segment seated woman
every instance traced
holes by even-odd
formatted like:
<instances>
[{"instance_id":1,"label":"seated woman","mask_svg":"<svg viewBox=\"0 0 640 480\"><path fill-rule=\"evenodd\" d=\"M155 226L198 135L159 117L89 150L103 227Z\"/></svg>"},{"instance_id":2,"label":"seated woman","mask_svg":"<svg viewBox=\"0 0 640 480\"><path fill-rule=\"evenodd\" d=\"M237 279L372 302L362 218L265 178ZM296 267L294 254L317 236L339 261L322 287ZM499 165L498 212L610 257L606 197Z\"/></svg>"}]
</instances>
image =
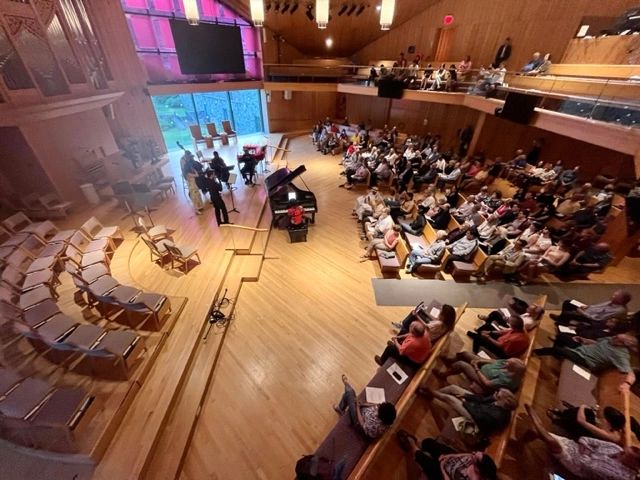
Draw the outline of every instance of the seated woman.
<instances>
[{"instance_id":1,"label":"seated woman","mask_svg":"<svg viewBox=\"0 0 640 480\"><path fill-rule=\"evenodd\" d=\"M426 248L419 245L411 251L407 262L405 272L408 273L412 273L421 265L436 265L440 263L446 248L446 244L445 239L447 235L446 231L442 230L438 230L436 233L436 240Z\"/></svg>"},{"instance_id":2,"label":"seated woman","mask_svg":"<svg viewBox=\"0 0 640 480\"><path fill-rule=\"evenodd\" d=\"M421 472L430 480L497 480L497 468L492 458L483 452L459 453L447 445L430 438L426 438L419 445L416 437L403 430L398 430L397 439L402 450L408 454L407 463L407 480L418 480L425 477Z\"/></svg>"},{"instance_id":3,"label":"seated woman","mask_svg":"<svg viewBox=\"0 0 640 480\"><path fill-rule=\"evenodd\" d=\"M383 238L373 238L369 243L365 249L365 253L360 257L360 261L363 262L370 259L375 250L382 250L388 252L395 250L397 244L400 239L400 234L401 228L397 225L393 225L393 227L385 232Z\"/></svg>"},{"instance_id":4,"label":"seated woman","mask_svg":"<svg viewBox=\"0 0 640 480\"><path fill-rule=\"evenodd\" d=\"M622 445L624 438L624 433L626 421L624 414L614 407L608 406L601 410L595 411L584 404L578 407L569 406L561 409L551 409L547 411L547 414L554 424L558 425L569 435L567 437L577 441L580 437L591 437Z\"/></svg>"},{"instance_id":5,"label":"seated woman","mask_svg":"<svg viewBox=\"0 0 640 480\"><path fill-rule=\"evenodd\" d=\"M383 238L385 233L390 230L391 230L394 225L393 219L390 215L390 208L382 207L379 215L376 220L374 213L374 219L370 218L364 222L364 234L367 240L371 241L375 238Z\"/></svg>"},{"instance_id":6,"label":"seated woman","mask_svg":"<svg viewBox=\"0 0 640 480\"><path fill-rule=\"evenodd\" d=\"M463 374L471 384L470 390L479 394L489 394L503 388L515 392L519 389L526 370L526 365L518 358L504 359L485 359L469 352L461 352L456 355L454 363L451 359L441 358L449 366L444 372L434 371L435 376L444 380L453 375Z\"/></svg>"},{"instance_id":7,"label":"seated woman","mask_svg":"<svg viewBox=\"0 0 640 480\"><path fill-rule=\"evenodd\" d=\"M569 261L571 255L570 251L570 247L565 240L560 240L559 244L550 247L542 256L539 260L532 260L527 263L521 268L520 273L522 279L520 283L525 284L536 278L543 273L551 273Z\"/></svg>"},{"instance_id":8,"label":"seated woman","mask_svg":"<svg viewBox=\"0 0 640 480\"><path fill-rule=\"evenodd\" d=\"M593 438L582 437L577 441L550 433L544 426L540 418L530 405L524 405L538 437L548 446L553 456L572 474L579 478L586 479L619 480L637 480L637 473L640 468L640 450L636 447L629 447L623 448L614 443Z\"/></svg>"},{"instance_id":9,"label":"seated woman","mask_svg":"<svg viewBox=\"0 0 640 480\"><path fill-rule=\"evenodd\" d=\"M406 221L399 221L402 230L409 234L417 236L422 235L427 222L425 216L426 210L421 204L417 208L417 213L415 218L412 222Z\"/></svg>"},{"instance_id":10,"label":"seated woman","mask_svg":"<svg viewBox=\"0 0 640 480\"><path fill-rule=\"evenodd\" d=\"M442 305L437 318L433 318L423 302L409 313L401 323L392 322L392 326L398 330L398 335L404 335L409 332L410 325L415 321L420 321L425 325L432 343L434 343L454 327L456 318L456 313L454 308L447 304Z\"/></svg>"},{"instance_id":11,"label":"seated woman","mask_svg":"<svg viewBox=\"0 0 640 480\"><path fill-rule=\"evenodd\" d=\"M348 412L352 426L362 431L368 438L373 439L380 437L394 423L396 416L396 411L394 405L388 402L384 402L380 404L373 404L360 402L352 386L350 385L346 376L342 374L342 380L344 387L344 392L339 403L334 405L334 409L340 416Z\"/></svg>"},{"instance_id":12,"label":"seated woman","mask_svg":"<svg viewBox=\"0 0 640 480\"><path fill-rule=\"evenodd\" d=\"M360 183L365 182L369 174L368 170L363 162L359 162L355 169L351 169L345 170L346 174L346 182L338 186L348 189L351 189L355 183Z\"/></svg>"},{"instance_id":13,"label":"seated woman","mask_svg":"<svg viewBox=\"0 0 640 480\"><path fill-rule=\"evenodd\" d=\"M531 304L527 305L524 301L514 298L509 306L516 312L521 312L520 317L523 321L525 330L529 332L538 325L544 312L544 308L535 304ZM492 311L487 315L478 315L479 319L485 322L482 326L476 329L476 332L487 331L495 331L501 328L509 328L508 318L511 316L511 311L508 317L505 312L501 309Z\"/></svg>"},{"instance_id":14,"label":"seated woman","mask_svg":"<svg viewBox=\"0 0 640 480\"><path fill-rule=\"evenodd\" d=\"M422 322L416 320L410 324L409 332L403 335L394 336L388 343L381 356L376 355L374 359L377 364L381 366L386 362L388 358L393 358L403 363L413 366L418 367L426 361L432 350L432 344L427 330Z\"/></svg>"}]
</instances>

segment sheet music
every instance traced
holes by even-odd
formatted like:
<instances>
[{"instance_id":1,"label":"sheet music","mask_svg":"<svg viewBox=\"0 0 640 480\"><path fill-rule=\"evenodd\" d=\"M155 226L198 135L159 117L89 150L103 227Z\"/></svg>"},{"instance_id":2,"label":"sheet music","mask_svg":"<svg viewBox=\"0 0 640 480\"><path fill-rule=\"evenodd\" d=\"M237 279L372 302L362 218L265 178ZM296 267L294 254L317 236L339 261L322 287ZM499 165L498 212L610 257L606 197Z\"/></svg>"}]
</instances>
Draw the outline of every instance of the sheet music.
<instances>
[{"instance_id":1,"label":"sheet music","mask_svg":"<svg viewBox=\"0 0 640 480\"><path fill-rule=\"evenodd\" d=\"M579 308L587 307L585 306L587 305L579 301L574 299L570 301L570 305L571 304Z\"/></svg>"},{"instance_id":2,"label":"sheet music","mask_svg":"<svg viewBox=\"0 0 640 480\"><path fill-rule=\"evenodd\" d=\"M385 396L385 392L383 388L373 387L365 387L366 401L369 403L380 404L384 402L386 398Z\"/></svg>"},{"instance_id":3,"label":"sheet music","mask_svg":"<svg viewBox=\"0 0 640 480\"><path fill-rule=\"evenodd\" d=\"M392 378L400 385L404 383L407 380L408 376L399 366L397 363L393 363L392 365L388 367L387 371Z\"/></svg>"},{"instance_id":4,"label":"sheet music","mask_svg":"<svg viewBox=\"0 0 640 480\"><path fill-rule=\"evenodd\" d=\"M574 335L576 334L576 330L573 328L561 325L560 326L559 324L558 329L560 333L566 333Z\"/></svg>"},{"instance_id":5,"label":"sheet music","mask_svg":"<svg viewBox=\"0 0 640 480\"><path fill-rule=\"evenodd\" d=\"M441 312L440 308L434 307L430 310L429 315L435 319L438 319Z\"/></svg>"},{"instance_id":6,"label":"sheet music","mask_svg":"<svg viewBox=\"0 0 640 480\"><path fill-rule=\"evenodd\" d=\"M587 380L590 380L592 374L588 371L579 366L574 364L572 370L576 373L582 377Z\"/></svg>"},{"instance_id":7,"label":"sheet music","mask_svg":"<svg viewBox=\"0 0 640 480\"><path fill-rule=\"evenodd\" d=\"M491 358L484 350L480 350L477 355L482 358L485 359L490 360Z\"/></svg>"}]
</instances>

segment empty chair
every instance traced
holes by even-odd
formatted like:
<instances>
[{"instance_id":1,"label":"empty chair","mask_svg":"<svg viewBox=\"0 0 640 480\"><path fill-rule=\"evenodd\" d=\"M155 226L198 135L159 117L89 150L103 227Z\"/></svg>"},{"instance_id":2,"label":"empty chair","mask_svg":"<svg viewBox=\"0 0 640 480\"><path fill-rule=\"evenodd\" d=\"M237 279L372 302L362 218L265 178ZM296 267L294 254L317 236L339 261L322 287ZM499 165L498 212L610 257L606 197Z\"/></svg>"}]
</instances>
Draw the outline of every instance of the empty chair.
<instances>
[{"instance_id":1,"label":"empty chair","mask_svg":"<svg viewBox=\"0 0 640 480\"><path fill-rule=\"evenodd\" d=\"M45 209L48 214L52 216L59 217L66 217L68 214L68 210L72 207L72 202L66 202L59 199L55 193L50 193L39 197L39 201Z\"/></svg>"},{"instance_id":2,"label":"empty chair","mask_svg":"<svg viewBox=\"0 0 640 480\"><path fill-rule=\"evenodd\" d=\"M222 138L220 134L217 131L216 127L214 123L207 123L206 125L207 131L210 136L213 140L221 140Z\"/></svg>"},{"instance_id":3,"label":"empty chair","mask_svg":"<svg viewBox=\"0 0 640 480\"><path fill-rule=\"evenodd\" d=\"M87 303L92 304L92 297L99 296L104 296L110 293L114 289L120 285L114 278L107 274L100 276L90 283L84 280L81 271L80 273L69 270L67 271L72 277L73 282L80 291L87 293L88 296Z\"/></svg>"},{"instance_id":4,"label":"empty chair","mask_svg":"<svg viewBox=\"0 0 640 480\"><path fill-rule=\"evenodd\" d=\"M26 240L20 244L19 248L25 250L34 258L40 256L46 245L44 241L36 236L37 235L30 234Z\"/></svg>"},{"instance_id":5,"label":"empty chair","mask_svg":"<svg viewBox=\"0 0 640 480\"><path fill-rule=\"evenodd\" d=\"M92 265L84 269L79 269L70 263L68 263L66 269L69 274L73 276L76 275L80 277L82 281L86 284L90 284L96 281L101 277L106 275L110 275L110 272L106 265L100 263Z\"/></svg>"},{"instance_id":6,"label":"empty chair","mask_svg":"<svg viewBox=\"0 0 640 480\"><path fill-rule=\"evenodd\" d=\"M0 367L0 398L4 396L14 387L24 378L12 370Z\"/></svg>"},{"instance_id":7,"label":"empty chair","mask_svg":"<svg viewBox=\"0 0 640 480\"><path fill-rule=\"evenodd\" d=\"M157 167L154 172L155 173L154 182L154 183L158 185L163 184L172 184L174 188L177 188L177 185L174 176L167 176L163 173L161 168Z\"/></svg>"},{"instance_id":8,"label":"empty chair","mask_svg":"<svg viewBox=\"0 0 640 480\"><path fill-rule=\"evenodd\" d=\"M2 436L6 439L23 445L28 444L28 439L23 435L25 434L28 420L28 415L33 413L47 398L48 393L52 390L51 386L45 381L33 378L26 378L10 391L0 403L0 415L2 426Z\"/></svg>"},{"instance_id":9,"label":"empty chair","mask_svg":"<svg viewBox=\"0 0 640 480\"><path fill-rule=\"evenodd\" d=\"M175 268L174 264L177 263L185 268L185 273L188 273L189 269L189 263L192 258L196 258L199 265L201 262L200 258L196 249L188 246L184 246L180 247L166 243L165 246L169 252L171 257L171 269Z\"/></svg>"},{"instance_id":10,"label":"empty chair","mask_svg":"<svg viewBox=\"0 0 640 480\"><path fill-rule=\"evenodd\" d=\"M159 262L162 267L167 261L171 262L171 255L167 248L166 249L166 244L171 242L167 240L162 240L157 243L155 243L144 234L140 236L149 249L150 253L150 260L153 262Z\"/></svg>"},{"instance_id":11,"label":"empty chair","mask_svg":"<svg viewBox=\"0 0 640 480\"><path fill-rule=\"evenodd\" d=\"M106 378L114 380L124 380L128 379L133 368L141 356L142 351L146 349L144 339L138 334L131 330L109 330L100 339L98 343L89 350L85 352L86 359L89 363L91 367L92 375L102 378Z\"/></svg>"},{"instance_id":12,"label":"empty chair","mask_svg":"<svg viewBox=\"0 0 640 480\"><path fill-rule=\"evenodd\" d=\"M89 238L94 240L103 238L116 239L114 238L124 239L123 232L119 226L104 226L94 217L92 217L84 223L80 228L87 236Z\"/></svg>"},{"instance_id":13,"label":"empty chair","mask_svg":"<svg viewBox=\"0 0 640 480\"><path fill-rule=\"evenodd\" d=\"M66 260L79 269L83 270L97 264L102 264L108 267L110 260L109 256L103 251L96 251L85 254L83 254L74 248L68 247L66 251Z\"/></svg>"},{"instance_id":14,"label":"empty chair","mask_svg":"<svg viewBox=\"0 0 640 480\"><path fill-rule=\"evenodd\" d=\"M53 298L57 298L57 293L54 291L43 285L42 285L22 293L19 296L18 305L23 311L33 307L43 301L49 299Z\"/></svg>"},{"instance_id":15,"label":"empty chair","mask_svg":"<svg viewBox=\"0 0 640 480\"><path fill-rule=\"evenodd\" d=\"M6 260L7 264L11 265L21 272L27 274L42 270L60 271L61 265L59 258L51 256L34 258L25 250L21 249L17 249L8 256Z\"/></svg>"},{"instance_id":16,"label":"empty chair","mask_svg":"<svg viewBox=\"0 0 640 480\"><path fill-rule=\"evenodd\" d=\"M73 230L60 231L50 220L46 220L46 221L30 224L21 231L35 235L44 242L50 242L57 237L56 241L60 241L60 239L68 238L72 234Z\"/></svg>"},{"instance_id":17,"label":"empty chair","mask_svg":"<svg viewBox=\"0 0 640 480\"><path fill-rule=\"evenodd\" d=\"M229 137L237 137L237 136L236 132L232 129L230 120L223 120L222 122L222 126L224 131L227 135Z\"/></svg>"},{"instance_id":18,"label":"empty chair","mask_svg":"<svg viewBox=\"0 0 640 480\"><path fill-rule=\"evenodd\" d=\"M74 249L83 254L99 251L106 252L113 252L114 248L115 248L111 239L107 237L91 240L84 235L81 231L77 231L70 239L67 249L67 255L69 255L69 250Z\"/></svg>"},{"instance_id":19,"label":"empty chair","mask_svg":"<svg viewBox=\"0 0 640 480\"><path fill-rule=\"evenodd\" d=\"M22 232L27 228L33 227L34 222L33 222L22 212L17 212L9 217L2 221L2 225L9 231L13 233L17 233ZM35 224L37 225L41 222L37 222Z\"/></svg>"},{"instance_id":20,"label":"empty chair","mask_svg":"<svg viewBox=\"0 0 640 480\"><path fill-rule=\"evenodd\" d=\"M0 226L0 247L6 248L7 247L17 247L29 238L30 234L25 232L21 232L15 233L11 231L3 226Z\"/></svg>"},{"instance_id":21,"label":"empty chair","mask_svg":"<svg viewBox=\"0 0 640 480\"><path fill-rule=\"evenodd\" d=\"M1 280L12 288L18 293L23 293L36 287L42 285L48 286L53 296L55 289L55 287L60 284L56 274L53 270L42 270L28 274L24 274L11 265L7 265L1 275Z\"/></svg>"},{"instance_id":22,"label":"empty chair","mask_svg":"<svg viewBox=\"0 0 640 480\"><path fill-rule=\"evenodd\" d=\"M171 312L171 305L169 299L165 295L153 293L141 293L129 302L119 302L127 317L129 325L136 329L141 329L159 331Z\"/></svg>"},{"instance_id":23,"label":"empty chair","mask_svg":"<svg viewBox=\"0 0 640 480\"><path fill-rule=\"evenodd\" d=\"M197 148L198 144L204 143L206 146L207 140L204 136L203 136L199 125L190 125L189 127L193 141L194 141L195 147L197 151Z\"/></svg>"},{"instance_id":24,"label":"empty chair","mask_svg":"<svg viewBox=\"0 0 640 480\"><path fill-rule=\"evenodd\" d=\"M19 320L29 327L32 328L37 328L44 324L48 320L61 312L56 302L53 298L49 298L29 309L21 313Z\"/></svg>"},{"instance_id":25,"label":"empty chair","mask_svg":"<svg viewBox=\"0 0 640 480\"><path fill-rule=\"evenodd\" d=\"M141 231L145 233L150 240L154 242L158 242L158 241L171 238L168 229L163 225L158 225L149 227L146 222L142 216L137 216L136 219L137 225Z\"/></svg>"}]
</instances>

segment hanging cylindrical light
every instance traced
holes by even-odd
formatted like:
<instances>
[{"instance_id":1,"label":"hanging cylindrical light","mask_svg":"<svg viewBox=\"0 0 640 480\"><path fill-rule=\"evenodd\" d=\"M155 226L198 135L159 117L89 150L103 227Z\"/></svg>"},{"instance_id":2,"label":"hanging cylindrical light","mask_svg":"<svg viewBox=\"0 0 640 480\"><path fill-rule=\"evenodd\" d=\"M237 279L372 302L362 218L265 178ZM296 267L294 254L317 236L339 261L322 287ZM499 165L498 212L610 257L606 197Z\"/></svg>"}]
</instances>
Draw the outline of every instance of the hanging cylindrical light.
<instances>
[{"instance_id":1,"label":"hanging cylindrical light","mask_svg":"<svg viewBox=\"0 0 640 480\"><path fill-rule=\"evenodd\" d=\"M265 17L264 2L263 0L250 0L250 11L253 24L257 27L263 27Z\"/></svg>"},{"instance_id":2,"label":"hanging cylindrical light","mask_svg":"<svg viewBox=\"0 0 640 480\"><path fill-rule=\"evenodd\" d=\"M382 30L389 30L392 24L394 15L395 5L395 0L382 0L380 12L380 24Z\"/></svg>"},{"instance_id":3,"label":"hanging cylindrical light","mask_svg":"<svg viewBox=\"0 0 640 480\"><path fill-rule=\"evenodd\" d=\"M315 11L316 21L319 29L324 29L327 27L329 19L329 0L316 0L316 6Z\"/></svg>"},{"instance_id":4,"label":"hanging cylindrical light","mask_svg":"<svg viewBox=\"0 0 640 480\"><path fill-rule=\"evenodd\" d=\"M197 4L197 0L183 0L183 4L186 18L190 25L198 25L200 17Z\"/></svg>"}]
</instances>

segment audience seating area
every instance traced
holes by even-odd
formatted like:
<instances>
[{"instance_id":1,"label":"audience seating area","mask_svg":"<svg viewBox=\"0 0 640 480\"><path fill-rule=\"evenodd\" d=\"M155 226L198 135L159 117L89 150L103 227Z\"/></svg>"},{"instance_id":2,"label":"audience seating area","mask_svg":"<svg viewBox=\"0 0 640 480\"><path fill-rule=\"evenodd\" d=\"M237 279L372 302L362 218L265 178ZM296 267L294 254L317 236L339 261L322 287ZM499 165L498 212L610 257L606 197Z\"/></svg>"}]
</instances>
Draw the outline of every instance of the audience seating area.
<instances>
[{"instance_id":1,"label":"audience seating area","mask_svg":"<svg viewBox=\"0 0 640 480\"><path fill-rule=\"evenodd\" d=\"M91 217L77 229L60 231L52 221L34 222L21 211L2 221L0 244L0 307L2 312L0 326L0 437L26 447L64 453L78 452L79 445L76 436L79 425L87 423L98 410L105 394L92 393L94 383L101 380L125 382L131 379L147 355L146 339L151 332L160 331L171 314L171 303L168 297L121 284L110 275L110 259L124 237L120 227L102 225L95 217ZM74 300L87 306L84 314L71 316L60 310L58 290L63 273L69 274L78 290ZM89 387L66 377L90 379ZM70 388L70 384L83 386Z\"/></svg>"}]
</instances>

